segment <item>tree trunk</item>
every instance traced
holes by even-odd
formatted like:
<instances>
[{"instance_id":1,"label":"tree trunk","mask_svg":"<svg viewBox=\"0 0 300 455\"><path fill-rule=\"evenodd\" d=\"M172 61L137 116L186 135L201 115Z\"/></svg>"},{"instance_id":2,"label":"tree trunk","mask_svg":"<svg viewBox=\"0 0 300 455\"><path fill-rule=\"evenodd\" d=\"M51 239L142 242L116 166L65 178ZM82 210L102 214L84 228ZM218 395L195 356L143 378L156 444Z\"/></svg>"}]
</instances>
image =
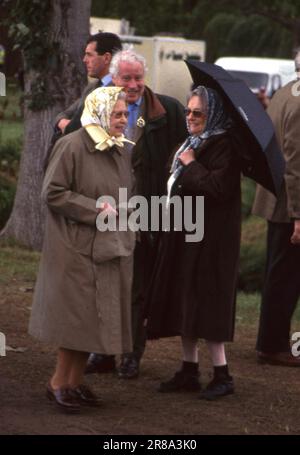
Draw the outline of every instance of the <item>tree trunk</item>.
<instances>
[{"instance_id":1,"label":"tree trunk","mask_svg":"<svg viewBox=\"0 0 300 455\"><path fill-rule=\"evenodd\" d=\"M25 128L23 152L21 157L19 177L13 209L10 218L0 235L6 238L13 237L26 246L37 250L41 249L43 237L45 208L41 202L40 196L43 177L43 164L53 133L54 116L78 97L86 80L84 68L82 61L82 54L89 32L89 23L91 0L74 0L70 2L65 0L54 0L52 4L51 31L51 40L59 42L62 50L59 67L55 69L55 73L49 71L47 76L50 90L55 96L55 105L40 111L32 111L26 105L24 113ZM25 63L25 97L29 92L30 84L36 74L26 71L26 59Z\"/></svg>"}]
</instances>

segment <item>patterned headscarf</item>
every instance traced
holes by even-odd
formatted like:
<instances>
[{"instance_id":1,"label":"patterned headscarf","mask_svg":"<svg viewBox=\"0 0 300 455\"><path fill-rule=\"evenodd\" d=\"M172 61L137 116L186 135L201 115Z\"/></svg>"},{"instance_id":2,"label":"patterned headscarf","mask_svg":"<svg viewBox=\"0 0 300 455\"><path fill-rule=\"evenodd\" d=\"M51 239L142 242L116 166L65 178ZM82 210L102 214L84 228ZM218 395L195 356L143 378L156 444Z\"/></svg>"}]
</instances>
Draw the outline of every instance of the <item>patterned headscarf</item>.
<instances>
[{"instance_id":1,"label":"patterned headscarf","mask_svg":"<svg viewBox=\"0 0 300 455\"><path fill-rule=\"evenodd\" d=\"M197 135L190 135L176 153L171 168L171 173L176 173L176 177L178 176L183 168L183 166L179 159L181 153L188 148L197 149L201 144L205 140L212 136L221 134L223 133L232 126L232 121L226 112L221 98L217 92L213 89L202 86L199 86L192 91L192 96L197 96L200 98L206 114L206 123L203 131Z\"/></svg>"},{"instance_id":2,"label":"patterned headscarf","mask_svg":"<svg viewBox=\"0 0 300 455\"><path fill-rule=\"evenodd\" d=\"M111 114L122 90L122 87L99 87L93 91L86 97L84 110L81 119L81 124L96 144L95 148L102 151L112 147L113 145L117 145L120 147L124 147L124 142L128 142L134 144L133 142L126 139L123 135L116 137L109 135Z\"/></svg>"}]
</instances>

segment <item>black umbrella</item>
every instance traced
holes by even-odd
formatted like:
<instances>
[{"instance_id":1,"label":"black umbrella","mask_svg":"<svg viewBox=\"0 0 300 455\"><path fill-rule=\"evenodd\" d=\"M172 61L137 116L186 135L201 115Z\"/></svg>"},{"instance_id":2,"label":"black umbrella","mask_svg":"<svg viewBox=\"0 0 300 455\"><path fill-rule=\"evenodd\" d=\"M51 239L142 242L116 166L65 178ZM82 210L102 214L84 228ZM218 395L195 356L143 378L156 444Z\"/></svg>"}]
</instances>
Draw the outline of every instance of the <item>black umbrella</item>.
<instances>
[{"instance_id":1,"label":"black umbrella","mask_svg":"<svg viewBox=\"0 0 300 455\"><path fill-rule=\"evenodd\" d=\"M221 95L236 126L236 134L235 135L238 140L238 149L241 156L242 170L245 175L253 179L275 194L279 193L283 178L285 163L277 142L272 122L271 120L256 97L242 80L236 79L220 66L212 64L204 63L194 60L190 60L186 62L195 85L203 85L215 89Z\"/></svg>"}]
</instances>

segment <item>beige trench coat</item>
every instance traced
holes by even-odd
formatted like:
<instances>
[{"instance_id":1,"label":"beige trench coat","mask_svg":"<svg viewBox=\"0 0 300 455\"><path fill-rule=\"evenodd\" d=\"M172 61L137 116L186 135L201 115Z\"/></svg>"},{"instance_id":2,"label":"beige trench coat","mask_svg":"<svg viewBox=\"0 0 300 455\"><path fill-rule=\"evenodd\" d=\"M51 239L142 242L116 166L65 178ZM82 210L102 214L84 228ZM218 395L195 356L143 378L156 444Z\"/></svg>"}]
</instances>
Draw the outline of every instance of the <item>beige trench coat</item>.
<instances>
[{"instance_id":1,"label":"beige trench coat","mask_svg":"<svg viewBox=\"0 0 300 455\"><path fill-rule=\"evenodd\" d=\"M293 221L293 219L300 219L300 130L299 126L300 122L300 108L299 83L291 82L276 92L269 105L267 111L273 122L278 143L283 153L286 164L284 179L281 190L277 198L271 193L259 185L257 187L256 195L252 211L254 215L262 217L272 222L283 223L288 223ZM294 87L295 93L293 94L293 89Z\"/></svg>"},{"instance_id":2,"label":"beige trench coat","mask_svg":"<svg viewBox=\"0 0 300 455\"><path fill-rule=\"evenodd\" d=\"M93 142L83 128L59 140L53 151L43 184L42 197L46 200L48 208L44 242L29 328L29 333L43 341L53 343L60 347L82 351L112 354L131 352L132 348L131 331L131 296L133 252L135 240L134 233L130 231L102 232L96 229L96 200L101 196L112 196L118 204L119 196L119 187L128 188L128 199L132 190L132 173L130 163L130 156L125 150L114 147L103 152L95 150Z\"/></svg>"}]
</instances>

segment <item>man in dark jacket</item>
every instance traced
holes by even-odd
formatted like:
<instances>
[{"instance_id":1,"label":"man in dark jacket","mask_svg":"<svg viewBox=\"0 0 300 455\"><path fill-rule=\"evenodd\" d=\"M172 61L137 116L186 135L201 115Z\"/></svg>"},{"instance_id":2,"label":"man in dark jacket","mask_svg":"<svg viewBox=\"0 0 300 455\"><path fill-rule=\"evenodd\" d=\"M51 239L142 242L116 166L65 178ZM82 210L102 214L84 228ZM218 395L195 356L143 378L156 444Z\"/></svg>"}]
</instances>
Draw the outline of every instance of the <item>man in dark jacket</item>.
<instances>
[{"instance_id":1,"label":"man in dark jacket","mask_svg":"<svg viewBox=\"0 0 300 455\"><path fill-rule=\"evenodd\" d=\"M135 142L135 146L128 147L128 152L132 154L132 164L136 180L136 194L144 196L149 203L152 196L161 196L166 193L166 183L168 176L167 164L172 152L177 145L184 141L187 135L186 124L183 107L176 99L167 96L154 94L145 84L146 63L144 57L130 50L117 52L113 58L110 68L113 84L124 87L127 97L129 116L128 127L126 135ZM141 232L141 237L136 246L133 284L132 309L133 352L123 356L118 373L121 378L133 378L138 376L139 370L139 364L145 348L146 338L145 329L143 325L143 307L145 292L154 266L156 251L157 233ZM114 358L107 356L92 354L88 362L87 373L98 372L112 369L114 365Z\"/></svg>"},{"instance_id":2,"label":"man in dark jacket","mask_svg":"<svg viewBox=\"0 0 300 455\"><path fill-rule=\"evenodd\" d=\"M115 34L107 32L100 32L94 35L91 35L87 41L85 52L83 60L86 66L88 76L96 79L96 80L88 84L83 91L81 97L78 99L64 111L58 114L56 118L56 126L59 133L68 133L76 130L81 127L80 118L82 114L86 96L92 91L98 87L110 85L112 84L112 79L109 71L109 67L114 53L122 49L122 45L119 37Z\"/></svg>"},{"instance_id":3,"label":"man in dark jacket","mask_svg":"<svg viewBox=\"0 0 300 455\"><path fill-rule=\"evenodd\" d=\"M300 141L299 124L300 120L299 80L300 72L300 54L297 54L295 61L298 80L289 83L276 92L269 104L267 111L274 125L276 136L286 162L284 181L277 199L269 192L262 187L258 186L253 208L253 213L264 218L268 221L267 241L267 261L260 316L259 331L257 340L258 362L291 367L300 367L300 357L292 354L290 343L290 336L291 322L300 294L300 278L299 274L300 258Z\"/></svg>"}]
</instances>

